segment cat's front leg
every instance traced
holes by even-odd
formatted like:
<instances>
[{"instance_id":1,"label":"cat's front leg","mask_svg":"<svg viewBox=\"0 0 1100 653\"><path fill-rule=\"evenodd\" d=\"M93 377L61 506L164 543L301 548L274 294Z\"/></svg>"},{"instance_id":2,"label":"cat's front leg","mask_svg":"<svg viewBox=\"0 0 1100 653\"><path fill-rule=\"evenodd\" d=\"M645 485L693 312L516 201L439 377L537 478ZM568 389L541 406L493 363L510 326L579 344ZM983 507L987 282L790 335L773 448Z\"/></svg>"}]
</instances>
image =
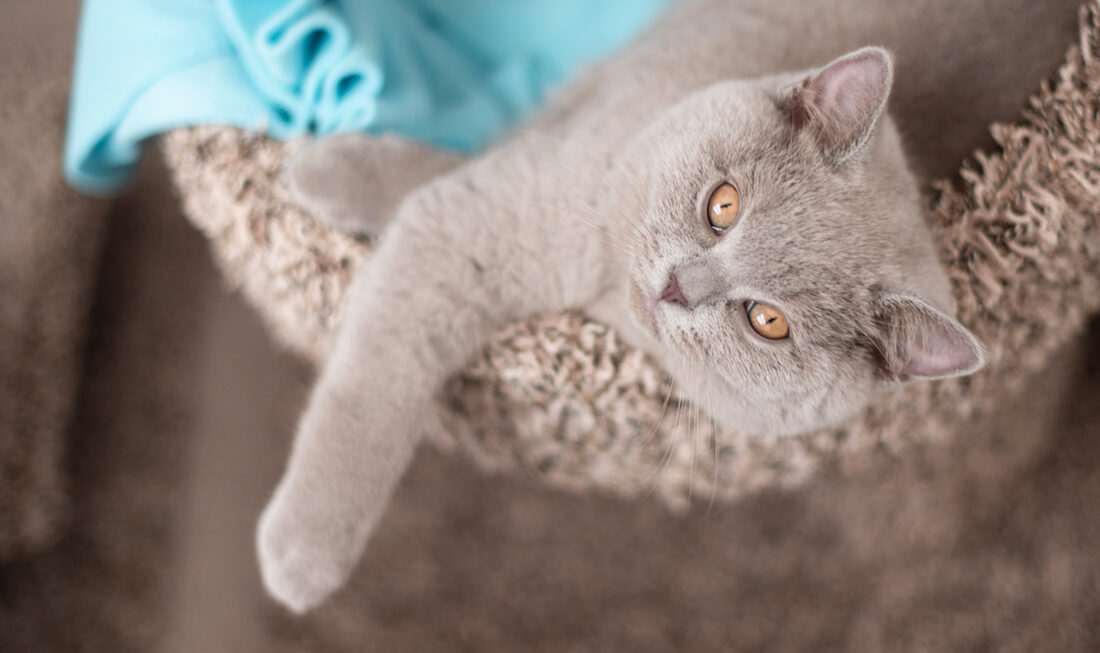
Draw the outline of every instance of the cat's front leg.
<instances>
[{"instance_id":1,"label":"cat's front leg","mask_svg":"<svg viewBox=\"0 0 1100 653\"><path fill-rule=\"evenodd\" d=\"M425 428L431 428L433 392L447 373L440 356L425 354L432 349L451 350L459 347L419 325L436 321L443 323L457 311L447 310L448 299L437 299L417 292L401 279L417 273L418 243L398 234L384 243L374 259L358 276L349 292L347 312L334 348L315 387L300 425L285 475L260 519L257 544L263 580L270 594L298 613L314 607L345 582L410 460Z\"/></svg>"},{"instance_id":2,"label":"cat's front leg","mask_svg":"<svg viewBox=\"0 0 1100 653\"><path fill-rule=\"evenodd\" d=\"M422 428L426 427L428 406L420 406L418 411L402 413L388 398L381 384L402 382L378 368L376 379L355 378L346 370L327 370L300 424L290 465L259 521L257 544L263 581L271 595L296 612L303 612L317 605L346 581L412 456Z\"/></svg>"},{"instance_id":3,"label":"cat's front leg","mask_svg":"<svg viewBox=\"0 0 1100 653\"><path fill-rule=\"evenodd\" d=\"M258 547L264 582L274 596L297 612L311 608L345 582L423 433L435 427L434 397L447 379L469 361L495 331L518 318L581 304L587 294L596 291L601 273L598 263L564 265L565 257L599 256L592 230L572 222L558 225L535 213L544 201L517 202L517 186L506 178L517 168L516 164L484 167L485 174L464 174L431 185L408 200L371 262L359 273L349 293L348 306L336 344L301 423L287 471L259 524Z\"/></svg>"}]
</instances>

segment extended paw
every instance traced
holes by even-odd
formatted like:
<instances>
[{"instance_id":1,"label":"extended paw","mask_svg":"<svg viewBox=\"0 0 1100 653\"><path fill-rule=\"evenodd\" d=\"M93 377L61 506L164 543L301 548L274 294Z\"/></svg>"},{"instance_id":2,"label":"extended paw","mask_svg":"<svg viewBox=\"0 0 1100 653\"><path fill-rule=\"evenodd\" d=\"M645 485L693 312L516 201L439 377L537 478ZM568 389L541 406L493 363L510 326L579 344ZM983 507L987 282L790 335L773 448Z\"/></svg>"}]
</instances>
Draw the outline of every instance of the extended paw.
<instances>
[{"instance_id":1,"label":"extended paw","mask_svg":"<svg viewBox=\"0 0 1100 653\"><path fill-rule=\"evenodd\" d=\"M361 552L362 544L350 525L324 523L324 511L303 511L290 508L287 501L277 493L262 515L258 525L257 546L263 583L272 596L296 613L302 613L316 607L344 584Z\"/></svg>"}]
</instances>

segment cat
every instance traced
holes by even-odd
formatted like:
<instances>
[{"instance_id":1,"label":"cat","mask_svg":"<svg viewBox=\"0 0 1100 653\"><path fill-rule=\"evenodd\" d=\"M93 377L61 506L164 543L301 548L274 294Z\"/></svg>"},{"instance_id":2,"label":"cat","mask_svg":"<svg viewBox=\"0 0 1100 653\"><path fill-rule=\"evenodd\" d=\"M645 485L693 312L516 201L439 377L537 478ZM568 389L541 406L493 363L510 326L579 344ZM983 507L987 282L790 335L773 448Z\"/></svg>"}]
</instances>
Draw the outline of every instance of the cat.
<instances>
[{"instance_id":1,"label":"cat","mask_svg":"<svg viewBox=\"0 0 1100 653\"><path fill-rule=\"evenodd\" d=\"M473 160L363 135L324 139L295 159L289 173L301 203L345 229L378 232L393 215L373 257L353 280L339 333L302 418L285 475L259 521L257 543L264 584L273 596L297 613L314 607L345 582L423 434L441 428L431 400L446 380L474 357L497 329L533 315L578 309L611 326L666 367L681 392L725 424L747 433L797 434L841 422L897 384L971 374L984 365L981 345L953 316L952 292L923 217L928 181L951 173L983 139L989 121L1013 118L1038 80L1049 73L1074 35L1076 0L990 2L854 0L684 0L621 54L582 73L534 122Z\"/></svg>"}]
</instances>

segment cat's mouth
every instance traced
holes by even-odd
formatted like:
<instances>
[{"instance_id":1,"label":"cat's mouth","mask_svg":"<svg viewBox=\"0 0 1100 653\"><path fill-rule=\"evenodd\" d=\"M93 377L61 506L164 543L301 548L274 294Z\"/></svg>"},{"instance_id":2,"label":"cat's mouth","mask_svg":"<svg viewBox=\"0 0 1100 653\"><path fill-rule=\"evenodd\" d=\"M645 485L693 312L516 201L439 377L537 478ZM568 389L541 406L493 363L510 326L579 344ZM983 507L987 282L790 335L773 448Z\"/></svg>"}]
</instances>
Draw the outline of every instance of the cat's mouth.
<instances>
[{"instance_id":1,"label":"cat's mouth","mask_svg":"<svg viewBox=\"0 0 1100 653\"><path fill-rule=\"evenodd\" d=\"M667 315L662 316L661 306L663 302L660 298L659 294L647 292L639 281L632 279L629 284L629 303L636 322L657 340L669 346L677 345L676 329L674 325L669 323Z\"/></svg>"}]
</instances>

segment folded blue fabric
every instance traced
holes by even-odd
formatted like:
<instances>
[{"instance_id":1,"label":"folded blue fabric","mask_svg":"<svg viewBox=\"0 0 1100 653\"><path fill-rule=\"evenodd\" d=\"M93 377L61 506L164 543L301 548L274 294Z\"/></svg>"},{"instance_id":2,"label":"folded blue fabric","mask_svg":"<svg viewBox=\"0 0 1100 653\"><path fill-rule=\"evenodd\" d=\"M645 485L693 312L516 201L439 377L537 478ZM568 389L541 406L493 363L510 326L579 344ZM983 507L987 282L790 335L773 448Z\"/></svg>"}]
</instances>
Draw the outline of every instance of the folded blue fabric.
<instances>
[{"instance_id":1,"label":"folded blue fabric","mask_svg":"<svg viewBox=\"0 0 1100 653\"><path fill-rule=\"evenodd\" d=\"M117 193L131 176L145 139L172 128L202 124L223 124L265 131L279 140L301 134L356 130L390 132L435 146L465 152L476 152L539 104L548 91L584 65L621 47L673 0L271 0L85 0L78 37L64 166L70 184L93 195Z\"/></svg>"}]
</instances>

